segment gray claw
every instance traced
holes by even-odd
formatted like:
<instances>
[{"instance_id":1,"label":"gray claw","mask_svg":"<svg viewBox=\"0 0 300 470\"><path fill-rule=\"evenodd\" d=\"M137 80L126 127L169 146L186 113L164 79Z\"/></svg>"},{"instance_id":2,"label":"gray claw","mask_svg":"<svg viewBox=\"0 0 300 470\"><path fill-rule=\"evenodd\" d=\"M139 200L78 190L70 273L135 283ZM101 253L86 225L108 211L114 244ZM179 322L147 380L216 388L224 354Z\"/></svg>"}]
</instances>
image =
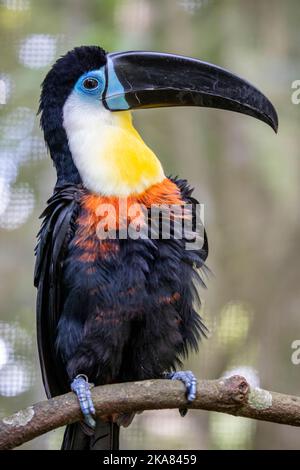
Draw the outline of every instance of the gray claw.
<instances>
[{"instance_id":1,"label":"gray claw","mask_svg":"<svg viewBox=\"0 0 300 470\"><path fill-rule=\"evenodd\" d=\"M179 372L175 372L164 374L167 379L175 380L179 380L183 382L186 387L187 398L188 402L192 402L196 397L197 387L197 379L193 373L192 371L177 371Z\"/></svg>"},{"instance_id":2,"label":"gray claw","mask_svg":"<svg viewBox=\"0 0 300 470\"><path fill-rule=\"evenodd\" d=\"M92 384L88 383L88 378L84 375L77 375L71 384L71 390L77 395L79 402L81 410L84 416L84 421L90 428L95 429L96 425L96 421L93 417L95 414L95 408L92 399L91 394L91 390Z\"/></svg>"}]
</instances>

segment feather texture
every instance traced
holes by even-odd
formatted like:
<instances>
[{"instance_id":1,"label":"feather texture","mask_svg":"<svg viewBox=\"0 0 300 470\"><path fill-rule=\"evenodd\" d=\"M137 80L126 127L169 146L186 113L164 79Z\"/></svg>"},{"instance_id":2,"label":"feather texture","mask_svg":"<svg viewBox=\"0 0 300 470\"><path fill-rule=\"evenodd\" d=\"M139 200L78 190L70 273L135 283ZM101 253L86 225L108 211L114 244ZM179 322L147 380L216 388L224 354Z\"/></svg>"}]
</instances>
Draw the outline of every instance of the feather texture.
<instances>
[{"instance_id":1,"label":"feather texture","mask_svg":"<svg viewBox=\"0 0 300 470\"><path fill-rule=\"evenodd\" d=\"M39 348L44 381L48 396L52 396L68 390L70 380L79 373L86 373L92 382L101 383L159 377L164 371L174 369L190 348L196 349L199 337L205 333L205 327L195 309L195 301L199 301L195 282L204 283L194 267L203 268L207 253L207 240L201 250L185 250L185 239L175 239L99 240L95 232L95 226L87 226L87 218L92 217L84 203L89 194L81 185L64 185L56 190L43 214L44 219L40 233L36 254L35 284L38 288L37 319ZM196 204L196 200L192 198L190 189L185 181L174 179L172 183L184 203Z\"/></svg>"}]
</instances>

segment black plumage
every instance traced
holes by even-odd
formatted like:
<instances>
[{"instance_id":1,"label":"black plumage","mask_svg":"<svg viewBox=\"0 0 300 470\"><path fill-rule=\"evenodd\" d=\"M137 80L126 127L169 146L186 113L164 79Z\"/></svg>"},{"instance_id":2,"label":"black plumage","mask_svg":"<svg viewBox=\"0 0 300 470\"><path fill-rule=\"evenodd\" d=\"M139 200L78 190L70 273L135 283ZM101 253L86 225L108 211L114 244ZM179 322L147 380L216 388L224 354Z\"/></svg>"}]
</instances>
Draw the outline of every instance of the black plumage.
<instances>
[{"instance_id":1,"label":"black plumage","mask_svg":"<svg viewBox=\"0 0 300 470\"><path fill-rule=\"evenodd\" d=\"M39 236L36 265L35 284L38 288L37 324L40 358L45 388L49 397L69 391L71 379L80 373L85 373L93 383L100 384L161 377L163 372L175 369L190 348L197 349L197 340L206 330L199 315L195 312L195 302L199 301L195 283L203 283L196 267L203 268L208 252L206 237L202 250L185 250L185 239L153 240L112 240L112 244L120 246L118 251L111 249L109 255L104 258L100 255L89 261L82 261L81 257L85 254L85 248L75 243L79 228L78 221L82 215L81 201L86 192L82 185L65 185L56 190L43 214L44 220ZM183 201L194 204L190 189L184 180L174 180L180 189ZM102 244L97 238L95 244Z\"/></svg>"},{"instance_id":2,"label":"black plumage","mask_svg":"<svg viewBox=\"0 0 300 470\"><path fill-rule=\"evenodd\" d=\"M38 289L37 308L37 328L39 352L44 385L48 398L70 390L70 383L77 374L86 374L91 382L100 384L161 377L164 372L174 370L190 349L197 349L197 343L201 335L205 335L206 329L196 310L199 301L196 283L204 284L199 273L203 270L208 251L206 235L202 249L185 250L185 239L130 239L99 240L94 230L86 230L85 221L89 216L84 200L92 194L85 188L72 158L63 124L62 107L79 76L87 71L96 69L105 63L105 53L100 47L77 48L57 61L43 82L40 108L42 129L57 171L58 178L54 193L42 215L43 221L38 237L36 252L35 285ZM67 426L62 449L87 448L116 448L118 444L118 425L98 420L95 436L89 437L79 424ZM174 178L166 180L174 186L182 203L189 203L195 208L197 203L186 181Z\"/></svg>"},{"instance_id":3,"label":"black plumage","mask_svg":"<svg viewBox=\"0 0 300 470\"><path fill-rule=\"evenodd\" d=\"M178 238L174 228L175 218L192 220L195 231L197 203L186 180L166 178L158 160L149 150L131 124L129 115L113 117L113 113L152 107L189 105L225 109L249 115L265 122L277 132L278 122L276 110L266 96L245 80L217 66L196 59L170 54L136 51L108 54L97 46L76 47L56 62L43 82L40 104L41 124L48 147L57 172L57 185L45 211L36 254L35 284L38 289L37 312L38 345L45 389L49 397L68 391L71 384L79 399L86 423L92 428L94 424L89 385L79 374L85 374L89 381L100 384L161 377L163 373L175 370L190 349L197 349L198 340L207 331L197 311L198 294L197 283L204 285L200 275L205 269L208 246L205 232L202 246L186 247L186 236ZM98 204L114 202L124 195L130 201L147 207L141 223L146 224L152 206L163 204L181 206L188 204L193 208L189 214L171 216L171 237L163 238L159 222L155 227L157 237L122 238L123 222L117 229L116 236L104 239L97 235ZM88 429L79 424L66 427L63 449L105 449L117 447L119 430L113 419L97 418L96 432L91 436L87 434ZM186 380L189 401L196 396L196 380L192 373L178 373L171 378ZM125 229L130 221L127 213Z\"/></svg>"},{"instance_id":4,"label":"black plumage","mask_svg":"<svg viewBox=\"0 0 300 470\"><path fill-rule=\"evenodd\" d=\"M199 300L194 284L197 280L204 284L194 266L203 267L208 251L206 240L201 251L185 250L185 239L155 240L112 240L112 244L120 246L118 251L111 249L112 253L104 259L100 255L90 261L82 261L81 256L85 254L85 247L76 244L76 233L78 229L78 220L82 211L80 202L86 191L82 186L66 185L55 192L43 214L44 220L39 236L36 265L35 284L38 288L38 328L44 381L48 396L68 391L71 378L83 372L96 382L136 380L160 376L164 371L174 368L190 347L196 349L200 332L205 333L205 328L192 303ZM196 204L185 181L175 180L180 189L184 202ZM170 303L160 300L171 298L174 293L179 293L179 298ZM99 328L94 328L96 314ZM101 240L96 239L94 243L101 244Z\"/></svg>"}]
</instances>

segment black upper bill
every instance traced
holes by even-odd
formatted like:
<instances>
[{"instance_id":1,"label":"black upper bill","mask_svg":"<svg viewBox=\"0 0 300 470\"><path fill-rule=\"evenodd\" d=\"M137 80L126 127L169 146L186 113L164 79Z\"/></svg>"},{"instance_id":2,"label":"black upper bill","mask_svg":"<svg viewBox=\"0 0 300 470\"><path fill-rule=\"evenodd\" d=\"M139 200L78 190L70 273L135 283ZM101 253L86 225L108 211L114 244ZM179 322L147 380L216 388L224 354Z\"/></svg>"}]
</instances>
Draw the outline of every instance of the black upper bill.
<instances>
[{"instance_id":1,"label":"black upper bill","mask_svg":"<svg viewBox=\"0 0 300 470\"><path fill-rule=\"evenodd\" d=\"M112 111L131 109L178 106L195 106L217 108L233 111L249 115L267 123L277 132L278 122L276 110L266 96L245 80L217 66L196 59L170 54L165 54L154 52L132 51L133 52L113 53L107 55L106 74L106 88L102 98L105 106Z\"/></svg>"}]
</instances>

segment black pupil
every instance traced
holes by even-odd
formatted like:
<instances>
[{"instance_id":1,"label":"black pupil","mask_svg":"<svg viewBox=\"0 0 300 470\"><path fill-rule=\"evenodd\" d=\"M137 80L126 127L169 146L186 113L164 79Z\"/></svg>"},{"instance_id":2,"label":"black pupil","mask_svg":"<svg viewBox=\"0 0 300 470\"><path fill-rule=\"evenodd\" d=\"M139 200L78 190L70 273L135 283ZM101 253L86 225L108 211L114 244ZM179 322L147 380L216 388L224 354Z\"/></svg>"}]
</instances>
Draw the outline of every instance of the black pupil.
<instances>
[{"instance_id":1,"label":"black pupil","mask_svg":"<svg viewBox=\"0 0 300 470\"><path fill-rule=\"evenodd\" d=\"M97 88L98 84L98 81L97 80L92 78L87 78L89 79L84 80L84 83L83 84L86 89L93 89Z\"/></svg>"}]
</instances>

